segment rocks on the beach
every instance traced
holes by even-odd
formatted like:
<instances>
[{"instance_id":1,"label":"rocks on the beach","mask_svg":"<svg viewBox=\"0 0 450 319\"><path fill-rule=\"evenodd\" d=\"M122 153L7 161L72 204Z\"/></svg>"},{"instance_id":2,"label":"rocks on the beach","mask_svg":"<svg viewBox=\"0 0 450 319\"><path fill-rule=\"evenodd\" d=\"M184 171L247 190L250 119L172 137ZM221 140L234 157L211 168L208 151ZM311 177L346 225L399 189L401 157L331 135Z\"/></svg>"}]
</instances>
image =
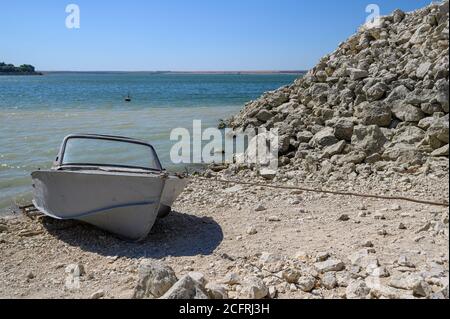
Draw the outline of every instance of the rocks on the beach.
<instances>
[{"instance_id":1,"label":"rocks on the beach","mask_svg":"<svg viewBox=\"0 0 450 319\"><path fill-rule=\"evenodd\" d=\"M432 291L428 283L420 275L414 274L404 273L399 275L392 278L389 283L390 286L396 288L408 290L412 290L413 294L418 297L426 297L430 295Z\"/></svg>"},{"instance_id":2,"label":"rocks on the beach","mask_svg":"<svg viewBox=\"0 0 450 319\"><path fill-rule=\"evenodd\" d=\"M331 256L329 252L320 252L318 253L317 253L315 258L316 262L323 262L330 258L330 256Z\"/></svg>"},{"instance_id":3,"label":"rocks on the beach","mask_svg":"<svg viewBox=\"0 0 450 319\"><path fill-rule=\"evenodd\" d=\"M321 285L325 288L330 290L335 288L338 286L338 282L335 273L331 272L328 272L324 274L321 279Z\"/></svg>"},{"instance_id":4,"label":"rocks on the beach","mask_svg":"<svg viewBox=\"0 0 450 319\"><path fill-rule=\"evenodd\" d=\"M310 275L304 275L306 276L301 276L298 281L297 284L300 290L301 290L304 292L310 292L314 289L316 285L316 278Z\"/></svg>"},{"instance_id":5,"label":"rocks on the beach","mask_svg":"<svg viewBox=\"0 0 450 319\"><path fill-rule=\"evenodd\" d=\"M0 224L0 233L7 232L8 231L8 227L6 225Z\"/></svg>"},{"instance_id":6,"label":"rocks on the beach","mask_svg":"<svg viewBox=\"0 0 450 319\"><path fill-rule=\"evenodd\" d=\"M261 212L267 210L265 206L261 205L257 205L254 210L256 212Z\"/></svg>"},{"instance_id":7,"label":"rocks on the beach","mask_svg":"<svg viewBox=\"0 0 450 319\"><path fill-rule=\"evenodd\" d=\"M207 291L205 287L200 283L188 275L185 275L170 288L165 294L161 296L161 299L210 299Z\"/></svg>"},{"instance_id":8,"label":"rocks on the beach","mask_svg":"<svg viewBox=\"0 0 450 319\"><path fill-rule=\"evenodd\" d=\"M348 257L352 265L361 267L362 268L366 268L369 266L373 267L377 267L379 266L379 262L375 255L371 253L372 249L368 248L370 249L363 249L355 252L349 256Z\"/></svg>"},{"instance_id":9,"label":"rocks on the beach","mask_svg":"<svg viewBox=\"0 0 450 319\"><path fill-rule=\"evenodd\" d=\"M318 262L314 264L314 265L318 272L322 273L331 272L336 272L341 271L345 269L345 265L341 260L335 259L330 259L323 262Z\"/></svg>"},{"instance_id":10,"label":"rocks on the beach","mask_svg":"<svg viewBox=\"0 0 450 319\"><path fill-rule=\"evenodd\" d=\"M268 294L269 290L264 283L263 280L257 277L252 276L245 279L242 285L242 287L241 294L243 298L252 299L256 300L265 298Z\"/></svg>"},{"instance_id":11,"label":"rocks on the beach","mask_svg":"<svg viewBox=\"0 0 450 319\"><path fill-rule=\"evenodd\" d=\"M294 283L296 283L301 276L301 274L298 270L291 268L287 269L282 272L282 278L287 282L291 284Z\"/></svg>"},{"instance_id":12,"label":"rocks on the beach","mask_svg":"<svg viewBox=\"0 0 450 319\"><path fill-rule=\"evenodd\" d=\"M373 263L366 268L366 271L370 276L378 278L386 278L390 276L390 274L388 270L385 266L381 266L379 267Z\"/></svg>"},{"instance_id":13,"label":"rocks on the beach","mask_svg":"<svg viewBox=\"0 0 450 319\"><path fill-rule=\"evenodd\" d=\"M272 216L268 217L268 221L271 222L279 222L281 221L280 217L273 215L275 216Z\"/></svg>"},{"instance_id":14,"label":"rocks on the beach","mask_svg":"<svg viewBox=\"0 0 450 319\"><path fill-rule=\"evenodd\" d=\"M349 221L350 219L349 215L347 214L343 214L339 216L337 220L340 221Z\"/></svg>"},{"instance_id":15,"label":"rocks on the beach","mask_svg":"<svg viewBox=\"0 0 450 319\"><path fill-rule=\"evenodd\" d=\"M234 285L239 284L241 280L239 275L233 272L229 272L231 273L227 273L223 279L222 278L221 283L229 285Z\"/></svg>"},{"instance_id":16,"label":"rocks on the beach","mask_svg":"<svg viewBox=\"0 0 450 319\"><path fill-rule=\"evenodd\" d=\"M206 286L208 282L208 281L203 273L191 271L188 274L191 278L197 282L202 286Z\"/></svg>"},{"instance_id":17,"label":"rocks on the beach","mask_svg":"<svg viewBox=\"0 0 450 319\"><path fill-rule=\"evenodd\" d=\"M304 251L299 251L294 254L294 259L304 262L308 261L310 257L308 253Z\"/></svg>"},{"instance_id":18,"label":"rocks on the beach","mask_svg":"<svg viewBox=\"0 0 450 319\"><path fill-rule=\"evenodd\" d=\"M256 227L254 226L249 226L246 231L247 234L250 235L254 235L258 233L258 231Z\"/></svg>"},{"instance_id":19,"label":"rocks on the beach","mask_svg":"<svg viewBox=\"0 0 450 319\"><path fill-rule=\"evenodd\" d=\"M276 287L272 286L270 286L269 289L268 297L271 299L275 299L277 297L278 293L278 291Z\"/></svg>"},{"instance_id":20,"label":"rocks on the beach","mask_svg":"<svg viewBox=\"0 0 450 319\"><path fill-rule=\"evenodd\" d=\"M85 275L86 273L84 265L80 263L75 263L77 264L70 264L66 266L65 271L68 275L75 277L79 277Z\"/></svg>"},{"instance_id":21,"label":"rocks on the beach","mask_svg":"<svg viewBox=\"0 0 450 319\"><path fill-rule=\"evenodd\" d=\"M264 263L262 264L275 263L280 261L283 260L283 257L277 254L266 252L262 252L259 258L259 262Z\"/></svg>"},{"instance_id":22,"label":"rocks on the beach","mask_svg":"<svg viewBox=\"0 0 450 319\"><path fill-rule=\"evenodd\" d=\"M92 294L91 294L89 299L91 299L95 300L103 298L105 295L105 291L103 289L99 289L101 290L98 290Z\"/></svg>"},{"instance_id":23,"label":"rocks on the beach","mask_svg":"<svg viewBox=\"0 0 450 319\"><path fill-rule=\"evenodd\" d=\"M225 286L221 284L213 283L207 283L205 287L206 291L211 299L228 299L228 292Z\"/></svg>"},{"instance_id":24,"label":"rocks on the beach","mask_svg":"<svg viewBox=\"0 0 450 319\"><path fill-rule=\"evenodd\" d=\"M346 298L349 299L366 299L368 298L370 293L370 289L366 284L364 280L359 279L349 283L346 289Z\"/></svg>"},{"instance_id":25,"label":"rocks on the beach","mask_svg":"<svg viewBox=\"0 0 450 319\"><path fill-rule=\"evenodd\" d=\"M367 248L373 248L374 246L373 242L369 240L365 241L364 241L361 246Z\"/></svg>"},{"instance_id":26,"label":"rocks on the beach","mask_svg":"<svg viewBox=\"0 0 450 319\"><path fill-rule=\"evenodd\" d=\"M152 260L142 260L138 268L139 280L134 292L134 298L139 299L152 299L159 298L165 294L178 280L172 268L160 262Z\"/></svg>"},{"instance_id":27,"label":"rocks on the beach","mask_svg":"<svg viewBox=\"0 0 450 319\"><path fill-rule=\"evenodd\" d=\"M267 180L273 180L276 176L278 171L271 169L264 168L259 171L260 176Z\"/></svg>"}]
</instances>

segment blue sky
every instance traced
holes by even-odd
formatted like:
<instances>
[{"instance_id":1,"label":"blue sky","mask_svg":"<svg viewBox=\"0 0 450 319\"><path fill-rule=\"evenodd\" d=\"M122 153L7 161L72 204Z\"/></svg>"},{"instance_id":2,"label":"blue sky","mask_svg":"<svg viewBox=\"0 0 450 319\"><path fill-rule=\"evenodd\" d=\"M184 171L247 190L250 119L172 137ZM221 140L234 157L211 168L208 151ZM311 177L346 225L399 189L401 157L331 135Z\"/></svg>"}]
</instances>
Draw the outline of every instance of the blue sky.
<instances>
[{"instance_id":1,"label":"blue sky","mask_svg":"<svg viewBox=\"0 0 450 319\"><path fill-rule=\"evenodd\" d=\"M365 9L368 4L375 3L379 5L382 14L387 14L398 8L408 11L430 4L430 0L327 0L316 1L296 0L96 0L42 0L38 1L22 0L2 0L0 15L0 61L18 64L29 63L34 65L40 70L126 70L133 71L174 70L186 71L193 70L289 70L307 69L315 65L320 57L334 50L337 45L354 33L367 17ZM81 12L81 28L69 30L65 26L66 6L71 3L79 4Z\"/></svg>"}]
</instances>

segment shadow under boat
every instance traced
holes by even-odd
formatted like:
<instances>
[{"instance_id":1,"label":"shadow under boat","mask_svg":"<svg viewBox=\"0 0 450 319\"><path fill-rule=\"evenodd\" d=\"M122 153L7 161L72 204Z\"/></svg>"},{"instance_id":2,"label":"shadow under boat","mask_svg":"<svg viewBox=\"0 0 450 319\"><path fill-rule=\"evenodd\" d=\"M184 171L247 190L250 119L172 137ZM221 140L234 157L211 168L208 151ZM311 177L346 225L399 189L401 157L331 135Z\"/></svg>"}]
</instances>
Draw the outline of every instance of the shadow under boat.
<instances>
[{"instance_id":1,"label":"shadow under boat","mask_svg":"<svg viewBox=\"0 0 450 319\"><path fill-rule=\"evenodd\" d=\"M90 225L82 222L57 220L46 217L42 219L43 225L52 236L72 246L80 248L84 251L96 253L103 256L116 256L136 259L143 258L152 258L157 259L170 256L179 257L186 257L199 255L210 256L223 241L223 232L219 224L209 217L199 217L178 212L172 212L169 216L163 219L158 219L148 237L140 242L128 242Z\"/></svg>"}]
</instances>

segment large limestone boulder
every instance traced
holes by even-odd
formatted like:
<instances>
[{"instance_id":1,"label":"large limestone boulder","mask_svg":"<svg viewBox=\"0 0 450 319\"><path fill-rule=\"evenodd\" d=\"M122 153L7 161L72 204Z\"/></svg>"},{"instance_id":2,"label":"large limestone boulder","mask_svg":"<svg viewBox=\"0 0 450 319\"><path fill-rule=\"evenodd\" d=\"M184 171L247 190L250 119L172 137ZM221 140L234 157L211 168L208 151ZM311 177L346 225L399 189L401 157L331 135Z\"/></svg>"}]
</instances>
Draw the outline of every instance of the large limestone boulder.
<instances>
[{"instance_id":1,"label":"large limestone boulder","mask_svg":"<svg viewBox=\"0 0 450 319\"><path fill-rule=\"evenodd\" d=\"M392 118L392 113L390 107L386 104L382 102L364 102L355 107L355 116L361 120L361 124L368 125L377 125L383 127L387 127L391 124Z\"/></svg>"},{"instance_id":2,"label":"large limestone boulder","mask_svg":"<svg viewBox=\"0 0 450 319\"><path fill-rule=\"evenodd\" d=\"M354 128L354 132L351 142L355 149L363 151L368 155L381 152L383 148L387 141L386 137L378 126L374 125L369 126L359 125Z\"/></svg>"},{"instance_id":3,"label":"large limestone boulder","mask_svg":"<svg viewBox=\"0 0 450 319\"><path fill-rule=\"evenodd\" d=\"M244 280L241 292L242 297L248 299L254 299L256 300L265 298L268 295L269 291L265 284L264 284L263 280L257 277L249 277Z\"/></svg>"},{"instance_id":4,"label":"large limestone boulder","mask_svg":"<svg viewBox=\"0 0 450 319\"><path fill-rule=\"evenodd\" d=\"M426 117L424 112L420 108L410 104L406 104L402 102L398 103L395 103L392 109L393 114L399 119L403 121L410 122L418 122L424 118Z\"/></svg>"},{"instance_id":5,"label":"large limestone boulder","mask_svg":"<svg viewBox=\"0 0 450 319\"><path fill-rule=\"evenodd\" d=\"M354 125L355 127L354 122L352 118L339 118L334 125L334 133L335 137L341 140L351 141L351 139L353 135Z\"/></svg>"},{"instance_id":6,"label":"large limestone boulder","mask_svg":"<svg viewBox=\"0 0 450 319\"><path fill-rule=\"evenodd\" d=\"M189 275L185 275L168 290L160 299L210 299L209 295L207 290L202 283L195 280Z\"/></svg>"},{"instance_id":7,"label":"large limestone boulder","mask_svg":"<svg viewBox=\"0 0 450 319\"><path fill-rule=\"evenodd\" d=\"M165 294L178 280L172 268L158 261L150 260L143 260L140 264L138 269L139 279L134 292L134 298L139 299L153 299L158 298Z\"/></svg>"},{"instance_id":8,"label":"large limestone boulder","mask_svg":"<svg viewBox=\"0 0 450 319\"><path fill-rule=\"evenodd\" d=\"M322 130L316 134L315 134L313 138L311 139L310 144L313 147L319 147L330 146L336 144L338 141L334 134L334 129L329 127L327 127Z\"/></svg>"},{"instance_id":9,"label":"large limestone boulder","mask_svg":"<svg viewBox=\"0 0 450 319\"><path fill-rule=\"evenodd\" d=\"M427 136L434 138L446 144L450 143L449 142L449 117L447 114L446 116L435 120L430 126L427 131Z\"/></svg>"}]
</instances>

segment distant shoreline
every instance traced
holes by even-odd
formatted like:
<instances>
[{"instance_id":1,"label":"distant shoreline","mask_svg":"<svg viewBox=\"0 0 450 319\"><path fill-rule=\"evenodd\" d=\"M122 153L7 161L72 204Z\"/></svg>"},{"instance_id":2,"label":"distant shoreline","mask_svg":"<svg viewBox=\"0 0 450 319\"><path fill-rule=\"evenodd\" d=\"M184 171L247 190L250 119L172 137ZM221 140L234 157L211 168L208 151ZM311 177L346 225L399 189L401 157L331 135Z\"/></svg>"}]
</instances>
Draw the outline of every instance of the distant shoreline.
<instances>
[{"instance_id":1,"label":"distant shoreline","mask_svg":"<svg viewBox=\"0 0 450 319\"><path fill-rule=\"evenodd\" d=\"M41 73L46 74L65 74L69 73L78 74L127 74L131 73L136 74L187 74L210 75L246 75L285 74L304 74L308 72L305 70L297 70L275 71L265 71L260 71L40 71Z\"/></svg>"},{"instance_id":2,"label":"distant shoreline","mask_svg":"<svg viewBox=\"0 0 450 319\"><path fill-rule=\"evenodd\" d=\"M40 76L44 75L43 73L39 72L0 72L0 76Z\"/></svg>"}]
</instances>

